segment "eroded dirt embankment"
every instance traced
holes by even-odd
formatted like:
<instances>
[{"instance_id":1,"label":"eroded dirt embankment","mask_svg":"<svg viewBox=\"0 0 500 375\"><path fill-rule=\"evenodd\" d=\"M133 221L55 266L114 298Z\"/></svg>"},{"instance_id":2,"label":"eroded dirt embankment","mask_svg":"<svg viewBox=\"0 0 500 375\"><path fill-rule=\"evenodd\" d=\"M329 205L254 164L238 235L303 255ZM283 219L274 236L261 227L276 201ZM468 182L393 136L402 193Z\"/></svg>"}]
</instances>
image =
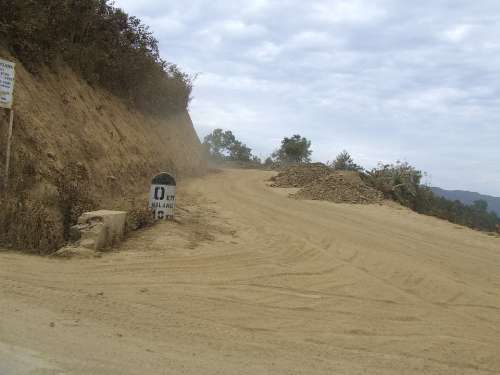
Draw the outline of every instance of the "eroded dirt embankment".
<instances>
[{"instance_id":1,"label":"eroded dirt embankment","mask_svg":"<svg viewBox=\"0 0 500 375\"><path fill-rule=\"evenodd\" d=\"M160 171L170 171L178 177L201 174L204 169L200 144L187 111L171 114L162 118L149 117L130 108L122 101L103 90L88 85L69 69L63 66L55 72L43 71L36 77L29 73L18 63L16 67L15 116L10 190L8 198L2 201L3 217L0 217L0 242L19 246L29 229L53 227L52 233L42 235L30 243L26 243L27 247L47 247L47 243L62 241L57 238L61 230L61 200L74 201L75 196L82 195L82 202L76 202L87 207L128 208L130 199L146 191L150 177ZM3 174L5 155L6 111L0 111L0 168ZM21 210L29 217L34 218L29 222L18 217ZM24 202L20 209L15 201L20 199ZM0 51L1 57L13 59ZM50 222L43 222L44 218L50 217Z\"/></svg>"}]
</instances>

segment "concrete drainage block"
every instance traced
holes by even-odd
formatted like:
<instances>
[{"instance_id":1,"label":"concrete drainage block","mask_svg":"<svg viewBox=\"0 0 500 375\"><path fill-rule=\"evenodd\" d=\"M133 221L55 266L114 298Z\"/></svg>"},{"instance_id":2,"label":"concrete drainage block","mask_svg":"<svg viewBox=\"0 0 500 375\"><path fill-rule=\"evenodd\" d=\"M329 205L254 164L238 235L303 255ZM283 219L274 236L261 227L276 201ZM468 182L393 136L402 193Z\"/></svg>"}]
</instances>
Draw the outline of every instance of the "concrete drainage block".
<instances>
[{"instance_id":1,"label":"concrete drainage block","mask_svg":"<svg viewBox=\"0 0 500 375\"><path fill-rule=\"evenodd\" d=\"M123 211L100 210L96 211L83 213L78 220L78 224L72 227L70 233L71 240L75 242L78 241L80 246L86 248L94 250L101 250L120 242L123 238L125 230L126 217L127 213Z\"/></svg>"}]
</instances>

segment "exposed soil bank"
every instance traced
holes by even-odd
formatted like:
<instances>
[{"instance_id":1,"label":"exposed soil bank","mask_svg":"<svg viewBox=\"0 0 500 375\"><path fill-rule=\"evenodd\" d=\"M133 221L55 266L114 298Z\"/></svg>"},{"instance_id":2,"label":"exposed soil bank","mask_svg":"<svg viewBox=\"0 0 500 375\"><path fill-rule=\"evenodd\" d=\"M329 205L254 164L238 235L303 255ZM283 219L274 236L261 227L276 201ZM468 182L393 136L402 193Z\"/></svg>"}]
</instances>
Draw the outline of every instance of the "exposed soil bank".
<instances>
[{"instance_id":1,"label":"exposed soil bank","mask_svg":"<svg viewBox=\"0 0 500 375\"><path fill-rule=\"evenodd\" d=\"M7 199L2 202L3 213L18 209L10 207L15 199L23 199L26 203L23 210L30 212L41 206L46 210L38 215L51 217L58 233L61 221L59 204L62 199L56 184L67 186L77 179L75 195L85 193L85 200L89 200L93 206L100 207L126 208L128 199L147 191L150 177L161 171L169 171L178 177L198 175L205 170L201 147L188 112L175 113L163 118L153 118L128 108L125 103L101 89L91 87L69 69L61 66L56 72L46 71L36 77L27 72L20 63L16 65L15 114L10 191ZM7 242L16 242L15 238L24 236L26 230L18 227L37 227L36 223L13 223L12 217L0 219L0 241L8 230L18 232L8 235ZM6 111L0 111L0 169L3 174L5 155ZM75 171L75 164L79 173L69 173L68 168ZM13 59L0 51L1 57ZM14 216L22 214L14 211Z\"/></svg>"}]
</instances>

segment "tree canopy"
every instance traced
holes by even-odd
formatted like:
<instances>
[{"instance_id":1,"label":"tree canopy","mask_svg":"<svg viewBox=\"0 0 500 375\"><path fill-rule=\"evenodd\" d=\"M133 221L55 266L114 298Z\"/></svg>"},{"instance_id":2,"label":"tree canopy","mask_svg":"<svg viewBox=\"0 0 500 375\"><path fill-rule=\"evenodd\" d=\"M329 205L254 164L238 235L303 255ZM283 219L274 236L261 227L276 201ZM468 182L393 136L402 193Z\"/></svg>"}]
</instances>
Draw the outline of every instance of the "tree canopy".
<instances>
[{"instance_id":1,"label":"tree canopy","mask_svg":"<svg viewBox=\"0 0 500 375\"><path fill-rule=\"evenodd\" d=\"M98 84L143 111L157 114L181 110L187 108L192 90L192 79L175 65L160 58L158 43L149 28L138 19L113 6L113 2L106 0L47 0L43 1L23 0L0 0L0 44L10 50L32 73L36 73L43 66L54 67L62 61L69 65L91 84Z\"/></svg>"},{"instance_id":2,"label":"tree canopy","mask_svg":"<svg viewBox=\"0 0 500 375\"><path fill-rule=\"evenodd\" d=\"M259 159L252 155L251 149L237 139L230 130L225 131L219 128L206 136L203 143L211 157L217 160L249 161L252 160L256 162Z\"/></svg>"},{"instance_id":3,"label":"tree canopy","mask_svg":"<svg viewBox=\"0 0 500 375\"><path fill-rule=\"evenodd\" d=\"M336 159L332 162L330 164L331 167L336 170L355 171L359 171L363 170L363 168L355 163L351 156L348 152L344 150L336 156Z\"/></svg>"},{"instance_id":4,"label":"tree canopy","mask_svg":"<svg viewBox=\"0 0 500 375\"><path fill-rule=\"evenodd\" d=\"M310 157L312 153L311 146L311 141L306 138L296 134L289 138L286 137L282 140L280 148L274 152L272 156L276 161L286 163L303 163L310 162Z\"/></svg>"}]
</instances>

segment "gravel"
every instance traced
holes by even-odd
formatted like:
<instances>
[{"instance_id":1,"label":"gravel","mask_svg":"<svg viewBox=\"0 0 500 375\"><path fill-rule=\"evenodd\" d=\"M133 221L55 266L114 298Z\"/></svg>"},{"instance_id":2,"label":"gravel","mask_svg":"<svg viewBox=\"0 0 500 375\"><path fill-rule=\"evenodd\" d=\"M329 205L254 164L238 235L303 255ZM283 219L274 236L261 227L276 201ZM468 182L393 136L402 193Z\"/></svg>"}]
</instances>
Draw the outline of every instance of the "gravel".
<instances>
[{"instance_id":1,"label":"gravel","mask_svg":"<svg viewBox=\"0 0 500 375\"><path fill-rule=\"evenodd\" d=\"M383 194L379 191L368 185L363 181L359 172L351 171L336 171L326 165L319 163L312 163L287 167L277 175L271 178L273 187L300 188L300 190L291 196L299 199L322 200L339 203L366 204L380 203L383 199Z\"/></svg>"}]
</instances>

